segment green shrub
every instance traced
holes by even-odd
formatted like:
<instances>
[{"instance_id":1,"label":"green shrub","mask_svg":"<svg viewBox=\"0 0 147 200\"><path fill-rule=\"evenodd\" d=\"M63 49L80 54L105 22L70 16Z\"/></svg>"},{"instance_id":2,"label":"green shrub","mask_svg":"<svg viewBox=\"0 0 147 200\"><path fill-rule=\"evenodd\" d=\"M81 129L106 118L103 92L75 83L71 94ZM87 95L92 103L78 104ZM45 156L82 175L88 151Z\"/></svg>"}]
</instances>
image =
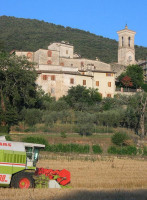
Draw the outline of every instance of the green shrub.
<instances>
[{"instance_id":1,"label":"green shrub","mask_svg":"<svg viewBox=\"0 0 147 200\"><path fill-rule=\"evenodd\" d=\"M0 135L4 134L8 134L9 132L9 127L7 126L0 126Z\"/></svg>"},{"instance_id":2,"label":"green shrub","mask_svg":"<svg viewBox=\"0 0 147 200\"><path fill-rule=\"evenodd\" d=\"M101 154L103 152L101 147L97 144L95 145L93 145L92 148L94 154Z\"/></svg>"},{"instance_id":3,"label":"green shrub","mask_svg":"<svg viewBox=\"0 0 147 200\"><path fill-rule=\"evenodd\" d=\"M128 135L126 133L120 132L116 132L112 137L111 139L113 144L120 146L123 145L126 140L129 139Z\"/></svg>"},{"instance_id":4,"label":"green shrub","mask_svg":"<svg viewBox=\"0 0 147 200\"><path fill-rule=\"evenodd\" d=\"M147 91L147 84L143 84L142 87L142 88L146 93Z\"/></svg>"},{"instance_id":5,"label":"green shrub","mask_svg":"<svg viewBox=\"0 0 147 200\"><path fill-rule=\"evenodd\" d=\"M136 155L137 153L137 148L134 146L129 146L125 147L122 147L127 149L126 152L127 155Z\"/></svg>"},{"instance_id":6,"label":"green shrub","mask_svg":"<svg viewBox=\"0 0 147 200\"><path fill-rule=\"evenodd\" d=\"M11 139L10 135L6 135L5 137L7 141L12 141L12 137Z\"/></svg>"},{"instance_id":7,"label":"green shrub","mask_svg":"<svg viewBox=\"0 0 147 200\"><path fill-rule=\"evenodd\" d=\"M52 145L48 144L45 146L45 151L53 152L53 150Z\"/></svg>"},{"instance_id":8,"label":"green shrub","mask_svg":"<svg viewBox=\"0 0 147 200\"><path fill-rule=\"evenodd\" d=\"M74 143L68 144L64 144L58 143L60 144L50 144L46 145L46 146L45 150L51 152L58 153L56 152L71 153L89 153L90 148L89 145L85 145L73 144Z\"/></svg>"},{"instance_id":9,"label":"green shrub","mask_svg":"<svg viewBox=\"0 0 147 200\"><path fill-rule=\"evenodd\" d=\"M60 134L62 138L66 138L67 136L65 132L61 132Z\"/></svg>"},{"instance_id":10,"label":"green shrub","mask_svg":"<svg viewBox=\"0 0 147 200\"><path fill-rule=\"evenodd\" d=\"M108 151L109 154L113 154L124 155L136 155L137 153L137 148L134 146L120 147L110 146L112 147L109 147L107 151Z\"/></svg>"},{"instance_id":11,"label":"green shrub","mask_svg":"<svg viewBox=\"0 0 147 200\"><path fill-rule=\"evenodd\" d=\"M110 146L107 151L109 154L117 154L117 148L114 146Z\"/></svg>"},{"instance_id":12,"label":"green shrub","mask_svg":"<svg viewBox=\"0 0 147 200\"><path fill-rule=\"evenodd\" d=\"M28 143L34 143L39 144L43 144L47 146L48 144L48 143L45 138L39 137L33 137L29 136L29 137L22 138L24 139L21 141Z\"/></svg>"},{"instance_id":13,"label":"green shrub","mask_svg":"<svg viewBox=\"0 0 147 200\"><path fill-rule=\"evenodd\" d=\"M147 156L147 147L144 147L143 150L143 155Z\"/></svg>"}]
</instances>

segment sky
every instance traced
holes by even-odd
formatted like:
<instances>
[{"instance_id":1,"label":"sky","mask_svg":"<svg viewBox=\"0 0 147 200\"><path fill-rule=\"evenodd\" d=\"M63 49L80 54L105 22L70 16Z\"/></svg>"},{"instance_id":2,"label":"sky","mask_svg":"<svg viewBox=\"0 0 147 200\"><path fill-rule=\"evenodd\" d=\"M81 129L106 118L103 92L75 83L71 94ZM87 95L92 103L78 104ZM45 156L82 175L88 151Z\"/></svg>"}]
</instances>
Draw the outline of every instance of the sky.
<instances>
[{"instance_id":1,"label":"sky","mask_svg":"<svg viewBox=\"0 0 147 200\"><path fill-rule=\"evenodd\" d=\"M4 15L8 16L12 16L20 18L36 19L55 24L60 25L67 27L76 28L83 30L112 39L118 40L117 31L123 29L127 23L129 29L136 31L135 42L136 45L147 47L147 0L0 0L0 16Z\"/></svg>"}]
</instances>

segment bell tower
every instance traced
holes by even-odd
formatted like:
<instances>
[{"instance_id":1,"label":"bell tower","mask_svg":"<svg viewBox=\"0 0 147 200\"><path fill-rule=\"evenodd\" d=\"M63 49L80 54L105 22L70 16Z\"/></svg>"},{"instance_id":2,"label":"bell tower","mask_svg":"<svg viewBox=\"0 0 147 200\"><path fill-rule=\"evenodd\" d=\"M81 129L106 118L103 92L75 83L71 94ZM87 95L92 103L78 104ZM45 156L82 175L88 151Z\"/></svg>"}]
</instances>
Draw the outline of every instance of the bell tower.
<instances>
[{"instance_id":1,"label":"bell tower","mask_svg":"<svg viewBox=\"0 0 147 200\"><path fill-rule=\"evenodd\" d=\"M135 52L134 43L134 39L136 32L128 29L128 27L126 24L125 29L118 31L117 33L119 37L118 52L118 64L124 65L125 66L131 65L136 63L135 58Z\"/></svg>"}]
</instances>

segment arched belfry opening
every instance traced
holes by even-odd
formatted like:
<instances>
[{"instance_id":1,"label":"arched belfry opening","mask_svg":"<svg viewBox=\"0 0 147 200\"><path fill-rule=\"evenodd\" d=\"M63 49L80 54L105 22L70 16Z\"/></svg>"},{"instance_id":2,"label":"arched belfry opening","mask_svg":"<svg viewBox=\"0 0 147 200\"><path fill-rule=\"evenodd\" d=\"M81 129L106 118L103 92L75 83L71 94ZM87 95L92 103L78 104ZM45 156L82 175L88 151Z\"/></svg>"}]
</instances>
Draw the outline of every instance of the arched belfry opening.
<instances>
[{"instance_id":1,"label":"arched belfry opening","mask_svg":"<svg viewBox=\"0 0 147 200\"><path fill-rule=\"evenodd\" d=\"M122 48L124 45L124 37L122 37Z\"/></svg>"},{"instance_id":2,"label":"arched belfry opening","mask_svg":"<svg viewBox=\"0 0 147 200\"><path fill-rule=\"evenodd\" d=\"M128 37L128 45L130 48L131 44L131 37Z\"/></svg>"}]
</instances>

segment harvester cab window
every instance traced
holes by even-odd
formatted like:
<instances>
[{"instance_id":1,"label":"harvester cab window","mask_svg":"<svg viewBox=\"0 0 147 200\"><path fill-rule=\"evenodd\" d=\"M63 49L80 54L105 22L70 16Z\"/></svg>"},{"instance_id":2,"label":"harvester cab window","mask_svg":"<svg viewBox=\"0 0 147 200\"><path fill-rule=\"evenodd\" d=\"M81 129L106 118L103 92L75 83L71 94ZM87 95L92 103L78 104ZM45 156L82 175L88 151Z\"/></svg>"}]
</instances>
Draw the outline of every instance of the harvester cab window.
<instances>
[{"instance_id":1,"label":"harvester cab window","mask_svg":"<svg viewBox=\"0 0 147 200\"><path fill-rule=\"evenodd\" d=\"M25 147L26 151L27 159L27 166L34 166L35 167L38 160L39 153L39 149L35 147Z\"/></svg>"},{"instance_id":2,"label":"harvester cab window","mask_svg":"<svg viewBox=\"0 0 147 200\"><path fill-rule=\"evenodd\" d=\"M34 148L34 162L35 166L38 160L39 153L39 149L38 148Z\"/></svg>"},{"instance_id":3,"label":"harvester cab window","mask_svg":"<svg viewBox=\"0 0 147 200\"><path fill-rule=\"evenodd\" d=\"M27 160L31 161L32 160L33 152L33 148L31 147L25 147L26 150Z\"/></svg>"}]
</instances>

